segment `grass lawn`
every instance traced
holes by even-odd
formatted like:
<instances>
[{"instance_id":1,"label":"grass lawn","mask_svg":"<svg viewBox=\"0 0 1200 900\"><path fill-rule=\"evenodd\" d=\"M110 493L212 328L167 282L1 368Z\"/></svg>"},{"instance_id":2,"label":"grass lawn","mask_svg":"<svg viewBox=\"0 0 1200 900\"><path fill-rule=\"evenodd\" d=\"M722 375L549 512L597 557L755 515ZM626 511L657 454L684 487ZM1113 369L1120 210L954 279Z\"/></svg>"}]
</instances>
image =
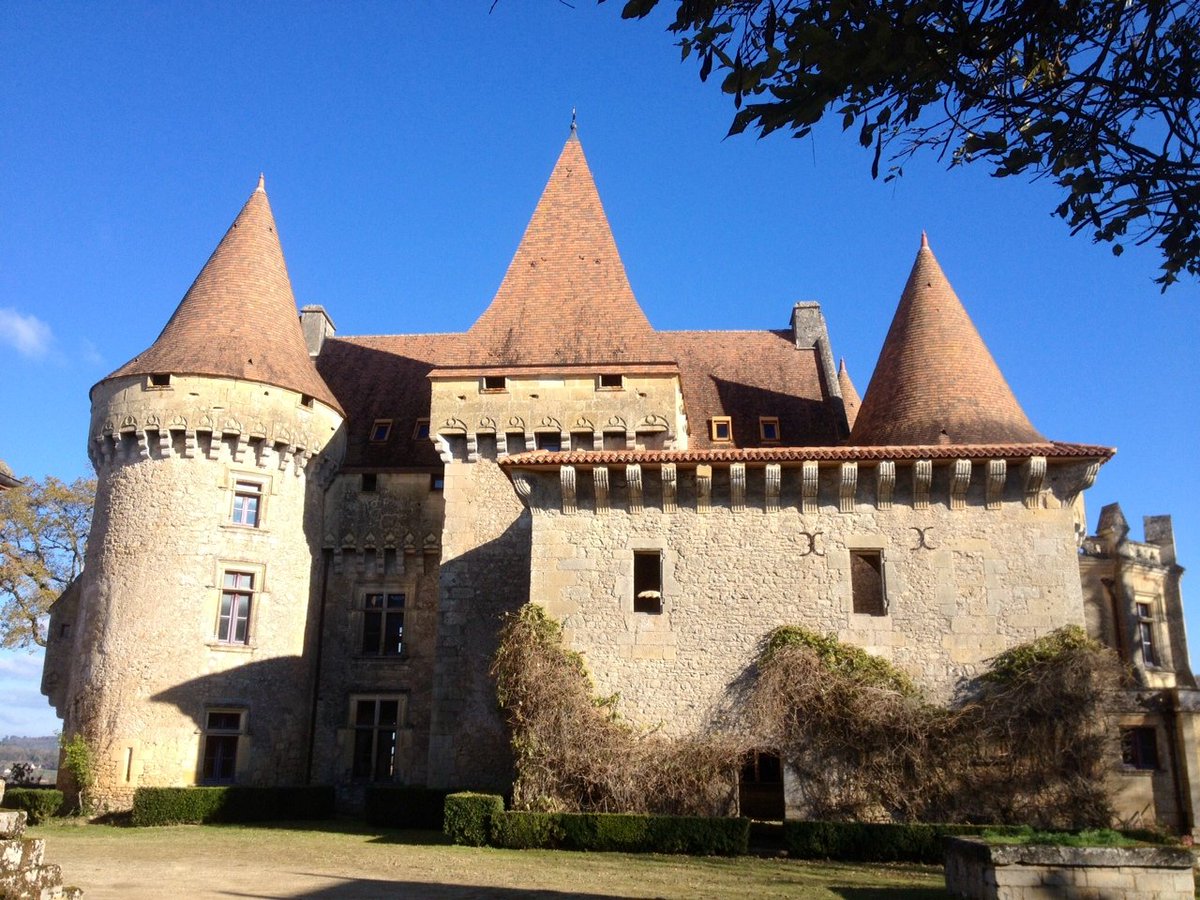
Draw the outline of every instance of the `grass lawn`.
<instances>
[{"instance_id":1,"label":"grass lawn","mask_svg":"<svg viewBox=\"0 0 1200 900\"><path fill-rule=\"evenodd\" d=\"M30 829L30 835L47 839L47 861L62 865L65 882L83 887L87 900L148 900L152 898L328 898L332 900L403 897L461 900L468 898L595 898L608 897L693 898L697 897L882 898L917 900L947 897L940 868L911 865L855 865L754 858L692 858L676 856L501 850L452 846L439 832L381 832L348 822L304 823L293 827L175 826L143 829L77 824L67 820Z\"/></svg>"}]
</instances>

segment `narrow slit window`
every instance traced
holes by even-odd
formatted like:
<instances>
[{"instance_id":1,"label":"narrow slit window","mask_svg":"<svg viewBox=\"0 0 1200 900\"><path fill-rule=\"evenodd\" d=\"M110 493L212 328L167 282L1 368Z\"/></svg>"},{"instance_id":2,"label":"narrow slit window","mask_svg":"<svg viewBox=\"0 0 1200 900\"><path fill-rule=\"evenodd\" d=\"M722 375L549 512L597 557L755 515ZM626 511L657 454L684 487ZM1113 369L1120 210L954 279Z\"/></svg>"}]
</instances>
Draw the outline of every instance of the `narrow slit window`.
<instances>
[{"instance_id":1,"label":"narrow slit window","mask_svg":"<svg viewBox=\"0 0 1200 900\"><path fill-rule=\"evenodd\" d=\"M883 554L881 550L852 550L850 555L851 581L853 612L860 615L883 616L887 615L887 605L883 572Z\"/></svg>"},{"instance_id":2,"label":"narrow slit window","mask_svg":"<svg viewBox=\"0 0 1200 900\"><path fill-rule=\"evenodd\" d=\"M1154 635L1154 627L1151 604L1144 602L1136 602L1138 640L1144 665L1154 667L1159 665Z\"/></svg>"},{"instance_id":3,"label":"narrow slit window","mask_svg":"<svg viewBox=\"0 0 1200 900\"><path fill-rule=\"evenodd\" d=\"M633 608L636 613L661 614L663 609L662 586L662 556L659 550L634 551L633 560L633 573L634 589Z\"/></svg>"}]
</instances>

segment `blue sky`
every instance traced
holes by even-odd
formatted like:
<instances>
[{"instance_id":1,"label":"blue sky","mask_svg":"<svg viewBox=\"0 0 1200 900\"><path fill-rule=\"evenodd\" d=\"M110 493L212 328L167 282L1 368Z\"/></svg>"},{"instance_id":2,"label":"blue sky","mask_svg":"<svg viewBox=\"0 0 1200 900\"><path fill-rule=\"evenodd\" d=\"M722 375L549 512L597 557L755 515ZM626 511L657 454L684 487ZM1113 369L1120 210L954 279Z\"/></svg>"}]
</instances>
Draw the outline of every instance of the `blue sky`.
<instances>
[{"instance_id":1,"label":"blue sky","mask_svg":"<svg viewBox=\"0 0 1200 900\"><path fill-rule=\"evenodd\" d=\"M325 304L342 334L463 331L491 300L568 131L572 108L635 293L658 329L780 328L796 300L821 300L835 347L864 391L923 231L1035 426L1051 438L1118 447L1087 497L1092 527L1101 505L1119 499L1138 536L1143 514L1174 513L1181 563L1200 561L1200 477L1189 453L1197 441L1200 303L1195 281L1158 294L1156 254L1132 247L1119 260L1049 216L1057 198L1050 185L991 179L982 169L947 172L934 160L909 161L898 183L872 182L869 155L835 125L805 140L724 138L733 108L712 83L702 86L658 18L624 23L618 2L512 0L445 3L9 3L0 6L0 405L0 454L20 476L73 478L89 471L85 451L89 386L151 343L264 171L298 302ZM0 733L49 734L58 720L37 693L39 658L18 653L0 656ZM1190 632L1200 640L1200 617L1190 616Z\"/></svg>"}]
</instances>

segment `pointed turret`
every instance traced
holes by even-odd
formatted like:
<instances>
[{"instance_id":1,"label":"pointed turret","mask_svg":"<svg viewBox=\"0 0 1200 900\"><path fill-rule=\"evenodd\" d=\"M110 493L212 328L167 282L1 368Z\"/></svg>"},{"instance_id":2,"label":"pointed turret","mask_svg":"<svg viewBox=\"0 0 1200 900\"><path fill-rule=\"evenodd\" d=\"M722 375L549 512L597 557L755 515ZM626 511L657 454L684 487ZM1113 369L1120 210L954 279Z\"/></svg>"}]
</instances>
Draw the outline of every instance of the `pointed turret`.
<instances>
[{"instance_id":1,"label":"pointed turret","mask_svg":"<svg viewBox=\"0 0 1200 900\"><path fill-rule=\"evenodd\" d=\"M838 380L848 425L853 430L861 404L861 399L849 374L845 359L841 357L838 373Z\"/></svg>"},{"instance_id":2,"label":"pointed turret","mask_svg":"<svg viewBox=\"0 0 1200 900\"><path fill-rule=\"evenodd\" d=\"M507 272L491 304L467 333L467 364L481 366L527 366L671 362L655 341L652 327L633 295L577 133L573 127Z\"/></svg>"},{"instance_id":3,"label":"pointed turret","mask_svg":"<svg viewBox=\"0 0 1200 900\"><path fill-rule=\"evenodd\" d=\"M177 374L219 376L273 385L310 396L340 411L340 405L318 373L308 353L276 227L261 175L257 186L153 345L104 379L134 375Z\"/></svg>"},{"instance_id":4,"label":"pointed turret","mask_svg":"<svg viewBox=\"0 0 1200 900\"><path fill-rule=\"evenodd\" d=\"M921 246L878 360L850 438L851 445L903 445L1032 443L1046 440L1030 423L934 256L923 233Z\"/></svg>"}]
</instances>

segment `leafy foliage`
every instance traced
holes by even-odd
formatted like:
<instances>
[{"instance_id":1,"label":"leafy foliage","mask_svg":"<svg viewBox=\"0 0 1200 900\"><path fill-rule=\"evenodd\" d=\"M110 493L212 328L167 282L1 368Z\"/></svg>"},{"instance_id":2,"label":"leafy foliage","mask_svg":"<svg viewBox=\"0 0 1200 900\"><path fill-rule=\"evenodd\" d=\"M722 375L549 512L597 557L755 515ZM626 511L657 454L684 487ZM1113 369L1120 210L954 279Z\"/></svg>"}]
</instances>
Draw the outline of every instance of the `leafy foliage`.
<instances>
[{"instance_id":1,"label":"leafy foliage","mask_svg":"<svg viewBox=\"0 0 1200 900\"><path fill-rule=\"evenodd\" d=\"M1076 233L1086 230L1120 254L1127 236L1139 244L1155 241L1162 252L1163 289L1184 272L1200 275L1200 5L1184 0L1166 0L1029 3L1018 0L860 0L679 0L670 30L679 35L684 59L696 57L702 81L716 72L737 109L730 134L754 128L763 136L781 129L803 137L825 116L836 116L873 155L872 176L877 178L885 152L893 161L887 179L901 174L903 161L919 152L931 152L954 165L975 162L989 166L993 175L1049 179L1061 190L1055 211ZM624 17L643 17L660 4L658 0L626 0Z\"/></svg>"},{"instance_id":2,"label":"leafy foliage","mask_svg":"<svg viewBox=\"0 0 1200 900\"><path fill-rule=\"evenodd\" d=\"M581 656L562 647L560 627L535 604L527 604L506 620L491 671L497 682L498 698L508 717L516 772L513 790L513 808L544 811L650 812L683 815L723 814L731 808L742 743L733 737L706 735L671 740L656 733L638 733L617 718L617 697L595 698Z\"/></svg>"},{"instance_id":3,"label":"leafy foliage","mask_svg":"<svg viewBox=\"0 0 1200 900\"><path fill-rule=\"evenodd\" d=\"M944 837L961 835L984 836L989 834L1012 835L1023 833L1022 826L976 826L964 824L884 823L815 821L788 821L783 823L783 840L789 856L801 859L826 859L862 862L915 862L938 865L944 858Z\"/></svg>"},{"instance_id":4,"label":"leafy foliage","mask_svg":"<svg viewBox=\"0 0 1200 900\"><path fill-rule=\"evenodd\" d=\"M28 817L27 821L31 825L37 825L58 814L64 803L64 795L62 791L45 788L32 788L12 787L5 790L2 806L9 809L25 810Z\"/></svg>"},{"instance_id":5,"label":"leafy foliage","mask_svg":"<svg viewBox=\"0 0 1200 900\"><path fill-rule=\"evenodd\" d=\"M324 819L334 817L334 793L332 787L320 786L280 787L237 787L220 787L139 788L135 791L131 819L134 826L153 826L175 824L197 824L215 822L247 822Z\"/></svg>"},{"instance_id":6,"label":"leafy foliage","mask_svg":"<svg viewBox=\"0 0 1200 900\"><path fill-rule=\"evenodd\" d=\"M741 855L748 852L750 820L743 818L669 816L609 813L558 813L507 811L491 817L491 843L495 846L514 849L557 848L584 851L639 853L679 853L695 855Z\"/></svg>"},{"instance_id":7,"label":"leafy foliage","mask_svg":"<svg viewBox=\"0 0 1200 900\"><path fill-rule=\"evenodd\" d=\"M19 648L31 645L46 646L46 618L49 607L81 572L96 488L96 481L80 479L69 485L49 476L43 483L32 482L0 493L0 647Z\"/></svg>"},{"instance_id":8,"label":"leafy foliage","mask_svg":"<svg viewBox=\"0 0 1200 900\"><path fill-rule=\"evenodd\" d=\"M444 802L444 833L456 844L471 846L484 846L489 843L491 836L491 820L504 812L504 800L498 795L467 792L448 794Z\"/></svg>"},{"instance_id":9,"label":"leafy foliage","mask_svg":"<svg viewBox=\"0 0 1200 900\"><path fill-rule=\"evenodd\" d=\"M75 734L69 738L64 734L59 738L61 752L60 765L67 774L74 788L79 814L88 815L91 810L91 793L96 781L96 769L94 755L90 746L81 734Z\"/></svg>"}]
</instances>

